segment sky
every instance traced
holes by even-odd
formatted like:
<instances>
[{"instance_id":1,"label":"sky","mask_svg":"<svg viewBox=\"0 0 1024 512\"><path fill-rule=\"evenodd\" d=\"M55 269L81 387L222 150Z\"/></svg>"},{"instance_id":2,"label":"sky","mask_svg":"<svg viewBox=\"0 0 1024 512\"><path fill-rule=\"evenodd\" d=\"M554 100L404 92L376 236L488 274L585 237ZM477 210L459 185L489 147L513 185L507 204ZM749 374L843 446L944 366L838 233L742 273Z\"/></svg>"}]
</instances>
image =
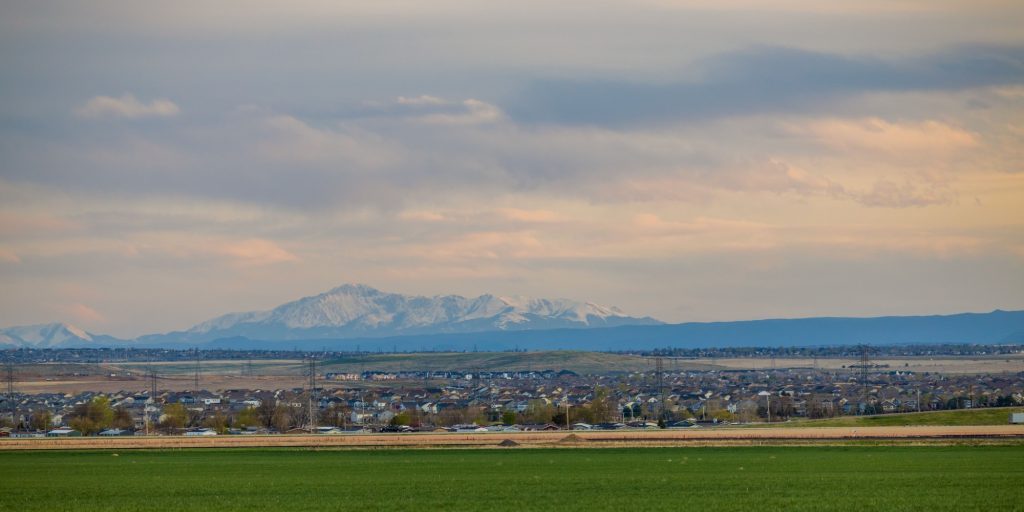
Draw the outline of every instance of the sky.
<instances>
[{"instance_id":1,"label":"sky","mask_svg":"<svg viewBox=\"0 0 1024 512\"><path fill-rule=\"evenodd\" d=\"M223 313L267 308L351 282L406 294L519 295L586 300L673 322L789 317L938 314L1024 307L1024 2L993 0L735 1L671 0L507 1L77 2L4 1L0 13L0 327L59 321L122 337L181 329Z\"/></svg>"}]
</instances>

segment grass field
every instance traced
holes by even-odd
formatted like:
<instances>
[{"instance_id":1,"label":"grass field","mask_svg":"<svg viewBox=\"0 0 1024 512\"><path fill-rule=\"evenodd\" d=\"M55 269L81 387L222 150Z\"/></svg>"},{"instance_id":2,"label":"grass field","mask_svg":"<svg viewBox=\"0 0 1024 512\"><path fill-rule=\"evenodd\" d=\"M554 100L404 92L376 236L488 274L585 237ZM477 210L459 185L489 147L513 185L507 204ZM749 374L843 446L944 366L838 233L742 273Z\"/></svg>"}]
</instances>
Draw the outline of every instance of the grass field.
<instances>
[{"instance_id":1,"label":"grass field","mask_svg":"<svg viewBox=\"0 0 1024 512\"><path fill-rule=\"evenodd\" d=\"M1024 503L1024 446L984 447L949 446L945 447L799 447L571 449L319 451L293 449L137 451L39 452L0 453L0 510L131 510L135 511L198 510L597 510L1021 510Z\"/></svg>"},{"instance_id":2,"label":"grass field","mask_svg":"<svg viewBox=\"0 0 1024 512\"><path fill-rule=\"evenodd\" d=\"M1020 407L1006 408L964 409L958 410L864 416L847 416L829 419L797 421L769 424L774 427L847 427L929 425L946 425L957 426L980 425L1004 425L1008 424L1010 414L1024 412L1024 408ZM769 426L768 424L756 426Z\"/></svg>"}]
</instances>

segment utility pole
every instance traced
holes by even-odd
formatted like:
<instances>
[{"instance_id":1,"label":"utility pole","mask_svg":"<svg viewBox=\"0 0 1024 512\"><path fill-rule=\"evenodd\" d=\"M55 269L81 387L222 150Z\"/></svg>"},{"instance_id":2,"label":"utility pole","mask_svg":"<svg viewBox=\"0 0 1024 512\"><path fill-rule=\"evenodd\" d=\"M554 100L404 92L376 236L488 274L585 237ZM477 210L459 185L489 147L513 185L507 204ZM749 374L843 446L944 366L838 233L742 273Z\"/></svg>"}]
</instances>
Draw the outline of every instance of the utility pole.
<instances>
[{"instance_id":1,"label":"utility pole","mask_svg":"<svg viewBox=\"0 0 1024 512\"><path fill-rule=\"evenodd\" d=\"M566 407L566 431L570 430L569 409L570 405L569 403L568 394L566 394L564 400Z\"/></svg>"}]
</instances>

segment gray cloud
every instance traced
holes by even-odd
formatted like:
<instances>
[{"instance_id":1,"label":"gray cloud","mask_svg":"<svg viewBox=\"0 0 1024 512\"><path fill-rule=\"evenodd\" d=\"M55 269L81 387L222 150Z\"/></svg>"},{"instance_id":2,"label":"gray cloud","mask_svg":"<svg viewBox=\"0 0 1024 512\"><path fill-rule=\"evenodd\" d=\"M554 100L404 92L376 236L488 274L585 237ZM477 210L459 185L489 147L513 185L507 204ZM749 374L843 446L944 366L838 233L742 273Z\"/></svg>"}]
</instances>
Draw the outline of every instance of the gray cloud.
<instances>
[{"instance_id":1,"label":"gray cloud","mask_svg":"<svg viewBox=\"0 0 1024 512\"><path fill-rule=\"evenodd\" d=\"M845 96L880 91L949 90L1024 83L1024 47L957 46L934 54L894 59L850 56L779 47L757 47L707 58L698 64L700 79L687 82L656 84L606 80L602 81L556 80L535 82L513 99L507 109L514 118L525 121L575 124L618 125L651 122L689 122L716 117L764 113L827 112L831 101Z\"/></svg>"}]
</instances>

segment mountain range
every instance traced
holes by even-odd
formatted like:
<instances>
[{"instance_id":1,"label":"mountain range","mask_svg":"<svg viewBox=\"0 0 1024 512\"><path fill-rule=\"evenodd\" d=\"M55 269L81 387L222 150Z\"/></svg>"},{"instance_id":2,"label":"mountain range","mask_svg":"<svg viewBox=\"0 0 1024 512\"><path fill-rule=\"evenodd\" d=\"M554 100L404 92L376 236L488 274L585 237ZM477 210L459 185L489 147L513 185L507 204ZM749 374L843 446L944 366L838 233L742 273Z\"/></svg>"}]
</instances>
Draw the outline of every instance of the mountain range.
<instances>
[{"instance_id":1,"label":"mountain range","mask_svg":"<svg viewBox=\"0 0 1024 512\"><path fill-rule=\"evenodd\" d=\"M0 347L60 348L65 347L132 347L261 349L408 350L481 350L537 349L617 350L671 347L788 346L814 346L858 344L983 343L1024 343L1024 311L999 311L939 316L852 318L839 317L666 324L649 317L630 316L617 308L566 299L541 299L487 295L471 298L454 295L428 297L387 293L365 285L347 284L321 294L286 303L270 310L225 314L182 331L145 335L130 341L93 333L62 323L0 329Z\"/></svg>"},{"instance_id":2,"label":"mountain range","mask_svg":"<svg viewBox=\"0 0 1024 512\"><path fill-rule=\"evenodd\" d=\"M656 319L629 316L617 308L565 299L541 299L487 295L471 298L454 295L427 297L383 292L365 285L346 284L321 294L286 303L271 310L227 314L199 324L185 331L142 337L138 341L147 342L170 340L188 343L198 343L233 337L269 340L333 339L411 335L567 328L583 328L661 324Z\"/></svg>"},{"instance_id":3,"label":"mountain range","mask_svg":"<svg viewBox=\"0 0 1024 512\"><path fill-rule=\"evenodd\" d=\"M21 347L42 348L94 347L113 346L126 343L127 341L105 335L97 335L89 333L75 326L64 323L51 323L47 324L12 327L5 329L0 329L0 348L17 348Z\"/></svg>"},{"instance_id":4,"label":"mountain range","mask_svg":"<svg viewBox=\"0 0 1024 512\"><path fill-rule=\"evenodd\" d=\"M244 338L270 341L391 337L395 336L553 329L568 329L661 324L653 318L629 316L617 308L573 300L520 297L501 297L488 294L473 298L452 295L428 297L387 293L361 284L346 284L324 293L287 303L270 310L226 314L201 323L183 331L145 335L133 340L120 340L109 336L92 334L68 324L60 323L16 327L0 330L0 346L45 348L121 345L150 346L193 346L228 338Z\"/></svg>"}]
</instances>

